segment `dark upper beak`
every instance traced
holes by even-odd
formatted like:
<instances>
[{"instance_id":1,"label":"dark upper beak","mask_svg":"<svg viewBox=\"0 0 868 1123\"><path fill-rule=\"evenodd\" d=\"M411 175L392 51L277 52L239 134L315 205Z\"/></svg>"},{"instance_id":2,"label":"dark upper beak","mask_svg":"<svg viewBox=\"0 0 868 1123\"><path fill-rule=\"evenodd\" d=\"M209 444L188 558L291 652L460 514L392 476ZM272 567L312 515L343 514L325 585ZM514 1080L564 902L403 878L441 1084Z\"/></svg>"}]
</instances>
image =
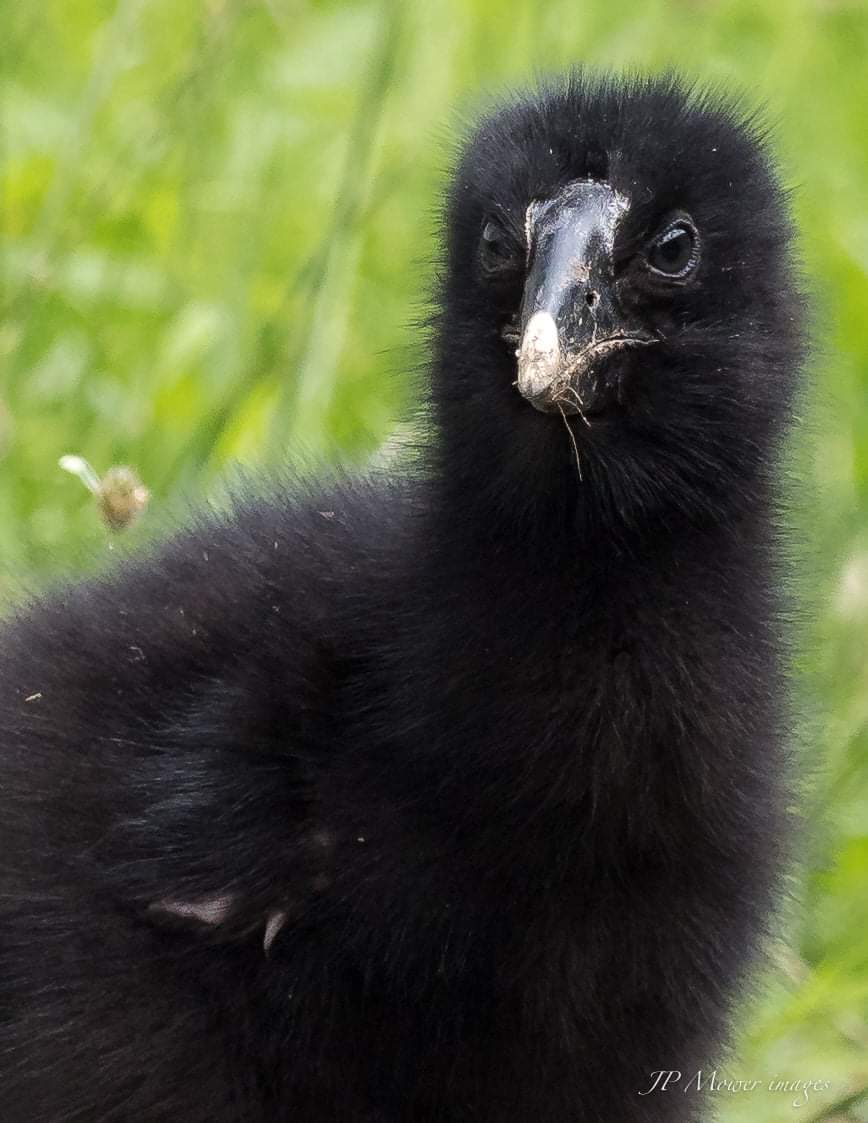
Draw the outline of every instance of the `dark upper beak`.
<instances>
[{"instance_id":1,"label":"dark upper beak","mask_svg":"<svg viewBox=\"0 0 868 1123\"><path fill-rule=\"evenodd\" d=\"M518 390L533 406L544 411L584 412L596 407L601 392L597 379L590 375L598 359L616 349L653 340L628 320L619 307L614 288L612 253L616 227L628 203L609 184L586 181L570 184L551 200L531 204L526 215L530 263L520 314L520 343L518 353Z\"/></svg>"}]
</instances>

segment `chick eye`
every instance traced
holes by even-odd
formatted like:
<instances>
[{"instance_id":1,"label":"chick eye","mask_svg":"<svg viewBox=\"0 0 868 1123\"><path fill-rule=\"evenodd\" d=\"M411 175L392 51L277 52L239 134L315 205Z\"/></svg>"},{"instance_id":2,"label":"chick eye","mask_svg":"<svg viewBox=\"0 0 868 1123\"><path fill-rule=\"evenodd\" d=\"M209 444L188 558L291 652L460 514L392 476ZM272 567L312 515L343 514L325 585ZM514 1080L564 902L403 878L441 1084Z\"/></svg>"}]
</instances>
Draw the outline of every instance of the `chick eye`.
<instances>
[{"instance_id":1,"label":"chick eye","mask_svg":"<svg viewBox=\"0 0 868 1123\"><path fill-rule=\"evenodd\" d=\"M514 270L518 264L518 252L514 242L500 223L493 219L487 219L483 226L480 239L479 255L482 268L487 274L502 274Z\"/></svg>"},{"instance_id":2,"label":"chick eye","mask_svg":"<svg viewBox=\"0 0 868 1123\"><path fill-rule=\"evenodd\" d=\"M680 219L669 226L652 241L647 254L647 261L653 271L666 277L678 279L686 277L698 264L698 235L691 223L684 219Z\"/></svg>"}]
</instances>

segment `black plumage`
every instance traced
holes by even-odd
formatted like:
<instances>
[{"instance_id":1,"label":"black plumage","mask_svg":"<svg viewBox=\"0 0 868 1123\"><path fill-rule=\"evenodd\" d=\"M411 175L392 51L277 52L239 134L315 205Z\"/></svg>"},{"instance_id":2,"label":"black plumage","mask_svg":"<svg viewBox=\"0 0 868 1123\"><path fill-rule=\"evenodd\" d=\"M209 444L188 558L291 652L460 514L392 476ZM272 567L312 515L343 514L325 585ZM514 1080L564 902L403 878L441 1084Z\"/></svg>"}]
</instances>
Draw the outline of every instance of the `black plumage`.
<instances>
[{"instance_id":1,"label":"black plumage","mask_svg":"<svg viewBox=\"0 0 868 1123\"><path fill-rule=\"evenodd\" d=\"M770 912L786 830L787 720L776 457L789 423L801 356L801 319L784 198L755 127L717 97L688 92L673 80L602 82L577 75L497 110L466 143L445 208L445 259L437 293L426 447L404 474L384 469L240 505L233 517L205 516L141 559L29 602L4 627L0 660L0 1093L5 1123L208 1121L340 1123L594 1123L696 1120L703 1096L687 1080L719 1058L731 1007ZM658 1070L681 1070L681 1088L648 1092Z\"/></svg>"}]
</instances>

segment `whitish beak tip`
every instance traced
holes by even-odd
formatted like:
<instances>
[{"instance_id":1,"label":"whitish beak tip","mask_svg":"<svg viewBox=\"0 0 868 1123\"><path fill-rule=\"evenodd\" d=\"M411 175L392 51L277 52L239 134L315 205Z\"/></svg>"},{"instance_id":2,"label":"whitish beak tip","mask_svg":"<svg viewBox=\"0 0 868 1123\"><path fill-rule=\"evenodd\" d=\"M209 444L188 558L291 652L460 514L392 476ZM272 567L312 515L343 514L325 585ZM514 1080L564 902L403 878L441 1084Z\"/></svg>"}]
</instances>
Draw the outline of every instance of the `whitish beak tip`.
<instances>
[{"instance_id":1,"label":"whitish beak tip","mask_svg":"<svg viewBox=\"0 0 868 1123\"><path fill-rule=\"evenodd\" d=\"M530 318L523 334L518 354L518 388L525 397L538 397L550 386L557 372L560 362L560 351L557 326L551 314L545 311L538 311Z\"/></svg>"}]
</instances>

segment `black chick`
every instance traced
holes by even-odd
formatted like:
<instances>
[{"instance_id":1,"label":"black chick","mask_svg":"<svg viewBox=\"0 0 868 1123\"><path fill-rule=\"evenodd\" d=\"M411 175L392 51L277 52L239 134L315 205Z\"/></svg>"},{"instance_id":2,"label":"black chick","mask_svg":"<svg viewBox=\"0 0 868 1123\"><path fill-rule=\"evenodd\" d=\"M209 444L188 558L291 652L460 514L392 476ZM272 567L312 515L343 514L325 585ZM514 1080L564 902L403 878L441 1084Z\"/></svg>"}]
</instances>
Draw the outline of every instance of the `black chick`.
<instances>
[{"instance_id":1,"label":"black chick","mask_svg":"<svg viewBox=\"0 0 868 1123\"><path fill-rule=\"evenodd\" d=\"M733 1001L774 899L784 833L787 772L775 457L789 418L801 353L801 314L782 194L756 132L734 109L668 80L619 82L573 77L487 118L465 148L445 210L446 254L430 377L430 441L422 462L400 479L381 471L201 520L152 555L23 607L2 634L0 878L0 1084L5 1122L532 1123L696 1120Z\"/></svg>"}]
</instances>

